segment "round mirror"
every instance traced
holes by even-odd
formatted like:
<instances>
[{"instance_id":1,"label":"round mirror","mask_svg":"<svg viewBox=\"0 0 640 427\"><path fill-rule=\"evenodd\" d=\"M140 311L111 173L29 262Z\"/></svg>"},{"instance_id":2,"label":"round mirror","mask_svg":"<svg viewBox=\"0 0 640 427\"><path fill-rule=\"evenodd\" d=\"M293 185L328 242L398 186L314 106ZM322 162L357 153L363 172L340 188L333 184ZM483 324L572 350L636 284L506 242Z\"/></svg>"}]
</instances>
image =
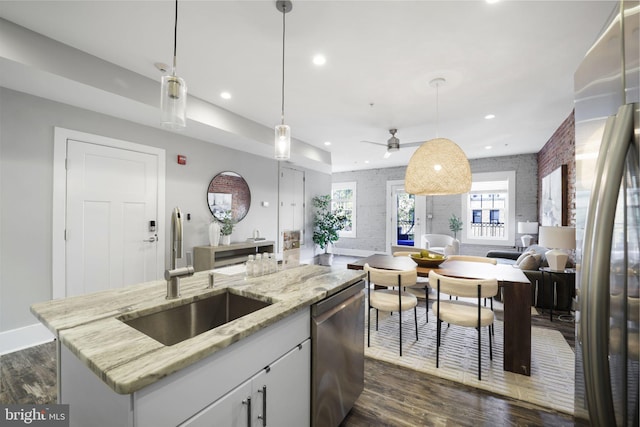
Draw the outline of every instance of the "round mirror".
<instances>
[{"instance_id":1,"label":"round mirror","mask_svg":"<svg viewBox=\"0 0 640 427\"><path fill-rule=\"evenodd\" d=\"M207 198L209 209L216 219L221 221L230 213L233 221L238 222L244 218L248 212L251 202L251 194L248 186L244 178L235 172L226 171L218 174L211 181L208 188Z\"/></svg>"}]
</instances>

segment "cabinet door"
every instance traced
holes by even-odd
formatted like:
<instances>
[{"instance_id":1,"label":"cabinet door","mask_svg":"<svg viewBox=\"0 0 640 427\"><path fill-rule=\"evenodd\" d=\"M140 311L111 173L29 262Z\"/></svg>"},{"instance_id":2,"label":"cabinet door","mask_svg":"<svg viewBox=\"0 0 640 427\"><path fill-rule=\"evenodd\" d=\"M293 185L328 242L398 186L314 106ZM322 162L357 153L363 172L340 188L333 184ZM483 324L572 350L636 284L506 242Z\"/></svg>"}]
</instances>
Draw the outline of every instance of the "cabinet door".
<instances>
[{"instance_id":1,"label":"cabinet door","mask_svg":"<svg viewBox=\"0 0 640 427\"><path fill-rule=\"evenodd\" d=\"M269 426L275 427L290 426L308 426L310 422L310 340L307 340L267 367L252 379L253 394L252 409L254 413L252 426L264 427Z\"/></svg>"},{"instance_id":2,"label":"cabinet door","mask_svg":"<svg viewBox=\"0 0 640 427\"><path fill-rule=\"evenodd\" d=\"M180 425L184 427L245 427L251 425L249 422L249 410L255 411L252 407L254 404L251 394L251 381L248 380L197 414Z\"/></svg>"}]
</instances>

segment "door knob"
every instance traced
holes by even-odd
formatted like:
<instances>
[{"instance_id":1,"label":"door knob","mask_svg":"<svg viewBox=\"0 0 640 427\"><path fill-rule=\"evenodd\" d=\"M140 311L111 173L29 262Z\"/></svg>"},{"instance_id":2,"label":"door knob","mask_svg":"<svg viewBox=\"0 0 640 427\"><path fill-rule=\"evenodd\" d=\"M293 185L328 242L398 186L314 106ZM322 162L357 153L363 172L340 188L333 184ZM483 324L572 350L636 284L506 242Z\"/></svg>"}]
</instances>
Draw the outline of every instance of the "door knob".
<instances>
[{"instance_id":1,"label":"door knob","mask_svg":"<svg viewBox=\"0 0 640 427\"><path fill-rule=\"evenodd\" d=\"M142 240L145 242L156 242L157 240L157 235L153 236L148 239Z\"/></svg>"}]
</instances>

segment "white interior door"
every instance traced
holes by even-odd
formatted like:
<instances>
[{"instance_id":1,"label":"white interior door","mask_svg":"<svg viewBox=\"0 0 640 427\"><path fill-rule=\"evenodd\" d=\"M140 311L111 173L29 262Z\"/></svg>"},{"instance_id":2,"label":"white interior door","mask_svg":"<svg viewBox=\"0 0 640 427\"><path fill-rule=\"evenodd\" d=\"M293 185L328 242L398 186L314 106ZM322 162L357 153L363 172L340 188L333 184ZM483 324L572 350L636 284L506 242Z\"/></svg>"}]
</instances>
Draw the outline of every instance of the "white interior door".
<instances>
[{"instance_id":1,"label":"white interior door","mask_svg":"<svg viewBox=\"0 0 640 427\"><path fill-rule=\"evenodd\" d=\"M129 285L157 279L161 248L158 242L158 233L151 228L151 220L156 224L155 230L159 230L158 211L158 155L68 139L67 144L67 186L65 239L66 263L66 295L71 296Z\"/></svg>"},{"instance_id":2,"label":"white interior door","mask_svg":"<svg viewBox=\"0 0 640 427\"><path fill-rule=\"evenodd\" d=\"M414 238L414 242L413 246L420 247L420 238L422 234L426 233L425 228L426 223L425 219L426 211L426 196L416 196L411 199L404 189L404 181L387 181L387 245L388 251L391 251L391 245L398 245L398 227L402 227L405 232L412 234ZM403 199L413 207L414 213L413 221L407 221L407 218L402 218L398 211L398 203L400 199Z\"/></svg>"}]
</instances>

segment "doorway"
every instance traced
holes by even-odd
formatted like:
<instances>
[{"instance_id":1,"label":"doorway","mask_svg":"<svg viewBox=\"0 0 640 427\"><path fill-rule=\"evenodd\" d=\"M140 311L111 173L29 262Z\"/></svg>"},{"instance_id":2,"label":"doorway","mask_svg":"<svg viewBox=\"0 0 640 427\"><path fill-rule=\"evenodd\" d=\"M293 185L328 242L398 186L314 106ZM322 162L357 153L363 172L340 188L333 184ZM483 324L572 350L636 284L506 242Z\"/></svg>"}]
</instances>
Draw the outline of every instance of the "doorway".
<instances>
[{"instance_id":1,"label":"doorway","mask_svg":"<svg viewBox=\"0 0 640 427\"><path fill-rule=\"evenodd\" d=\"M54 146L53 264L53 297L57 298L116 288L160 278L164 269L164 209L165 153L162 149L64 129L56 127Z\"/></svg>"},{"instance_id":2,"label":"doorway","mask_svg":"<svg viewBox=\"0 0 640 427\"><path fill-rule=\"evenodd\" d=\"M399 181L387 181L387 188L387 248L390 253L392 246L399 246L420 247L420 236L425 233L424 229L426 206L426 196L416 196L406 193L404 187L404 181Z\"/></svg>"}]
</instances>

